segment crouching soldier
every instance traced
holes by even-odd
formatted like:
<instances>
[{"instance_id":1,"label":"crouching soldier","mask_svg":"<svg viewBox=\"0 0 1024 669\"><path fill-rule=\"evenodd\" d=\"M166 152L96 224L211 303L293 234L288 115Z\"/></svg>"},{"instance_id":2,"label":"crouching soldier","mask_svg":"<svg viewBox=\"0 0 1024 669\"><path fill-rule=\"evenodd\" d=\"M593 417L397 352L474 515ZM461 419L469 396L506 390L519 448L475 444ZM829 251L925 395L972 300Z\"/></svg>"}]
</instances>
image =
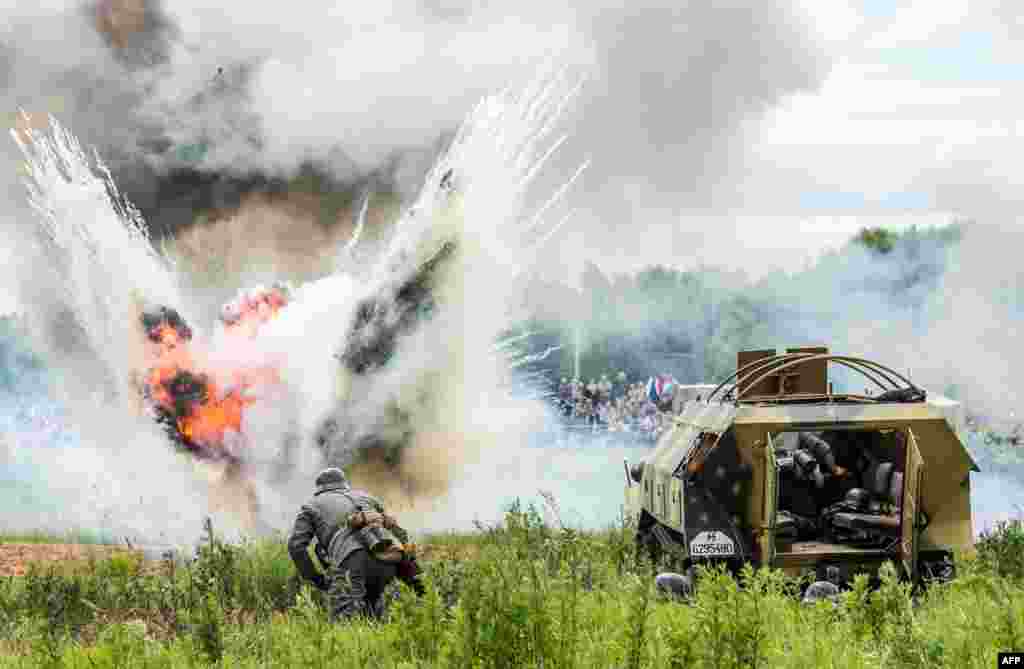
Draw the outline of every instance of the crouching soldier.
<instances>
[{"instance_id":1,"label":"crouching soldier","mask_svg":"<svg viewBox=\"0 0 1024 669\"><path fill-rule=\"evenodd\" d=\"M358 615L379 618L384 613L383 595L388 585L397 577L409 583L419 594L423 591L414 557L407 554L406 545L408 535L391 516L387 515L381 502L364 491L352 490L342 470L330 467L317 475L315 495L300 509L288 542L289 553L301 576L327 592L332 619L351 618ZM307 550L315 537L317 541L317 553L327 571L326 577L317 570Z\"/></svg>"}]
</instances>

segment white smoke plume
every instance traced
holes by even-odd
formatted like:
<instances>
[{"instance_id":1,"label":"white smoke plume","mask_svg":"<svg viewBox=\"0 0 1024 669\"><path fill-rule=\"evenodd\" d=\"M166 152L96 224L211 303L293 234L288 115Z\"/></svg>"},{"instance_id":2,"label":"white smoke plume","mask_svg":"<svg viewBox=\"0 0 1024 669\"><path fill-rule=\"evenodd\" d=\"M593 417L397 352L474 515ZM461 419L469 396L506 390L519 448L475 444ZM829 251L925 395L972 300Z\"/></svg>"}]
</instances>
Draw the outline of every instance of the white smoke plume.
<instances>
[{"instance_id":1,"label":"white smoke plume","mask_svg":"<svg viewBox=\"0 0 1024 669\"><path fill-rule=\"evenodd\" d=\"M46 284L53 297L36 305L32 323L43 338L49 363L59 370L58 384L82 443L70 460L50 463L73 481L104 478L101 493L113 509L111 522L147 536L181 531L180 513L193 519L219 507L257 513L237 523L283 529L285 518L309 491L311 477L324 462L312 441L323 411L334 411L355 436L387 430L390 407L406 413L411 439L397 467L369 461L353 473L395 504L438 497L459 479L459 467L486 449L523 440L542 418L542 405L510 395L510 361L496 349L495 340L513 317L515 279L536 258L536 250L566 219L555 200L534 209L526 206L534 178L562 141L552 135L574 90L563 77L551 75L530 86L483 99L427 178L419 196L397 223L387 250L361 276L340 272L300 287L294 300L266 330L248 343L225 339L194 318L195 339L210 349L200 360L216 373L240 366L281 365L284 381L259 398L243 424L241 457L246 480L236 486L206 465L198 467L213 483L197 482L188 457L173 456L142 408L136 379L144 360L140 313L153 305L173 306L188 318L194 311L179 291L175 268L152 248L138 214L121 197L99 158L90 158L55 120L48 134L25 128L13 131L25 154L31 203L37 216L36 251L51 258L52 275L36 271L20 281ZM334 359L352 327L360 299L375 297L391 310L389 291L417 273L446 242L455 249L431 275L436 315L399 342L393 360L384 371L358 379L348 374ZM86 508L57 475L48 491L72 510ZM159 511L177 493L182 503ZM101 392L89 392L89 385L104 384ZM96 521L87 513L80 522Z\"/></svg>"},{"instance_id":2,"label":"white smoke plume","mask_svg":"<svg viewBox=\"0 0 1024 669\"><path fill-rule=\"evenodd\" d=\"M550 136L568 99L563 80L556 78L516 95L511 92L485 99L470 116L450 148L427 177L423 191L396 225L395 235L386 252L367 273L365 286L345 285L330 277L331 297L320 301L325 290L317 283L273 324L267 334L294 348L294 332L342 331L353 322L355 301L393 291L393 285L408 280L447 243L454 243L454 252L440 263L432 281L437 314L399 343L392 362L382 371L365 379L348 371L339 377L337 419L344 427L342 450L349 449L363 437L408 429L410 438L396 467L372 460L357 467L354 474L394 502L424 502L444 493L459 476L458 469L489 449L514 448L544 419L541 405L511 398L509 361L495 346L496 339L515 318L517 278L535 259L537 250L565 219L559 216L559 203L553 200L534 211L525 207L535 176L561 141ZM331 350L304 347L308 372L322 379L323 359ZM401 315L396 312L371 325L376 328ZM387 417L397 410L406 424L396 424ZM325 379L309 386L323 389Z\"/></svg>"}]
</instances>

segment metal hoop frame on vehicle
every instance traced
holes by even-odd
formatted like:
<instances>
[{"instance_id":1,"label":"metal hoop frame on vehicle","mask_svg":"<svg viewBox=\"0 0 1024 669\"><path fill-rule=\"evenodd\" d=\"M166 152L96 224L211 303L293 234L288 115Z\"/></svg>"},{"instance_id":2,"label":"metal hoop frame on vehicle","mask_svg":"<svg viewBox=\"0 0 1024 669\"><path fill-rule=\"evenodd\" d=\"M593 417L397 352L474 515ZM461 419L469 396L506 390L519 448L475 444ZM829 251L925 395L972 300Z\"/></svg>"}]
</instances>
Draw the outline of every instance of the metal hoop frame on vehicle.
<instances>
[{"instance_id":1,"label":"metal hoop frame on vehicle","mask_svg":"<svg viewBox=\"0 0 1024 669\"><path fill-rule=\"evenodd\" d=\"M870 360L858 357L826 354L804 353L786 353L752 361L729 376L707 396L708 402L727 385L735 380L731 388L726 393L722 400L729 398L741 385L747 386L737 394L733 401L738 401L751 388L757 387L763 380L778 372L805 362L822 360L838 364L857 372L874 383L884 392L904 387L919 390L911 381L891 368ZM875 377L872 372L891 384L889 388ZM906 385L903 386L891 377L895 377Z\"/></svg>"}]
</instances>

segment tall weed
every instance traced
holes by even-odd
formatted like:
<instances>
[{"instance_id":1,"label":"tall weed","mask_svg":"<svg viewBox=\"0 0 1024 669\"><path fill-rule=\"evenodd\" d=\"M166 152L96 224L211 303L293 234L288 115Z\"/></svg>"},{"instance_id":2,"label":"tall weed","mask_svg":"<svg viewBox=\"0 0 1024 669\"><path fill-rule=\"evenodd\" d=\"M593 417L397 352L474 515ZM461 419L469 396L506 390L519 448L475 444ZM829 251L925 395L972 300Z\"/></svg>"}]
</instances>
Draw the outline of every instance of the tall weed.
<instances>
[{"instance_id":1,"label":"tall weed","mask_svg":"<svg viewBox=\"0 0 1024 669\"><path fill-rule=\"evenodd\" d=\"M27 576L0 580L0 667L186 667L214 665L247 667L543 667L547 669L681 667L989 667L999 650L1024 647L1024 585L1006 569L1008 561L981 554L977 560L957 563L960 578L913 596L891 564L883 568L877 588L861 577L838 601L803 605L795 595L799 585L775 571L744 568L736 578L723 568L699 568L695 594L685 603L654 596L652 565L639 560L632 550L633 531L625 524L597 534L566 527L557 515L516 504L495 526L481 526L474 538L462 535L446 539L455 550L424 564L425 595L417 598L404 584L382 623L330 623L320 592L299 584L281 538L232 545L221 541L207 524L208 539L188 562L166 562L157 569L129 558L94 562L84 570L32 570Z\"/></svg>"},{"instance_id":2,"label":"tall weed","mask_svg":"<svg viewBox=\"0 0 1024 669\"><path fill-rule=\"evenodd\" d=\"M1001 576L1018 580L1024 580L1024 519L1019 518L1014 520L1000 522L993 529L983 532L976 544L978 560L990 570Z\"/></svg>"}]
</instances>

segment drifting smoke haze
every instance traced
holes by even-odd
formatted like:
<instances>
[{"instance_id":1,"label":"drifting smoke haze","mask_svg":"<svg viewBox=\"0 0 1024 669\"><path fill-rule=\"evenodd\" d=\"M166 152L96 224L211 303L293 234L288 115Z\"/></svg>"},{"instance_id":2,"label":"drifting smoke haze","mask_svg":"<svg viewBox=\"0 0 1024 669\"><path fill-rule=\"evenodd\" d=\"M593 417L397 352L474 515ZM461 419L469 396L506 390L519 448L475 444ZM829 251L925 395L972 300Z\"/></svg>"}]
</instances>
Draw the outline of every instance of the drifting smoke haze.
<instances>
[{"instance_id":1,"label":"drifting smoke haze","mask_svg":"<svg viewBox=\"0 0 1024 669\"><path fill-rule=\"evenodd\" d=\"M0 41L0 100L11 124L46 130L50 112L87 147L94 147L163 257L126 238L121 219L107 204L107 186L72 164L72 184L48 172L45 207L95 235L96 263L77 245L78 265L39 237L22 181L18 146L2 142L0 176L5 186L0 277L13 307L26 314L54 375L51 385L81 441L79 450L32 449L13 422L3 442L9 459L44 485L65 515L53 523L74 522L178 539L194 536L204 513L247 505L211 494L220 471L176 457L157 428L114 402L128 402L131 373L143 356L129 327L147 305L170 304L196 329L214 366L228 368L277 361L283 384L247 411L254 486L263 523L282 529L322 460L313 442L326 417L346 416L348 440L382 434L407 445L398 468L377 458L355 464L359 481L401 505L420 528L464 527L510 497L549 487L600 511L585 519L594 525L613 520L619 503L602 492L621 483L621 451L532 449L552 420L539 403L508 394L508 366L494 353L494 339L515 316L517 271L541 280L580 282L590 295L553 287L523 306L585 323L591 335L622 335L628 343L672 329L693 351L692 381L703 381L738 349L824 342L833 350L879 359L938 392L952 387L977 410L1004 416L1017 405L1019 274L1012 256L1017 229L974 225L956 247L901 245L885 258L854 248L760 280L710 265L748 265L782 254L742 235L730 215L794 172L785 166L766 172L749 145L756 121L793 95L818 90L834 63L801 3L710 3L518 3L514 15L497 5L459 2L370 3L338 5L115 1L10 5ZM394 237L402 229L426 230L400 217L417 201L436 233L460 239L460 252L440 274L438 315L398 342L399 365L376 372L371 382L336 372L334 357L360 299L388 288L414 268L408 259L388 273L380 254L430 237ZM480 125L463 162L464 212L452 214L434 192L459 123L479 99L554 60L585 81L560 124L571 136L526 192L506 153L532 126L514 115ZM689 301L624 306L596 323L588 314L609 303L579 269L590 259L608 274L666 260L698 270L702 284ZM1006 221L1015 215L1012 178L973 169L979 154L961 153L921 173L957 212ZM222 343L215 325L219 307L240 292L280 279L299 285L296 297L257 339L245 345ZM576 216L528 257L509 258L492 232L537 210L588 158L593 160L567 196ZM347 251L366 196L370 199L359 244ZM281 445L298 432L302 443L282 464ZM40 525L34 508L23 517L27 528ZM509 137L483 130L507 122ZM771 176L751 191L751 174ZM220 526L240 522L228 513Z\"/></svg>"},{"instance_id":2,"label":"drifting smoke haze","mask_svg":"<svg viewBox=\"0 0 1024 669\"><path fill-rule=\"evenodd\" d=\"M692 246L693 236L679 232L665 236L680 208L708 206L744 151L743 122L756 118L791 93L816 88L829 68L809 20L798 6L733 3L646 3L626 9L605 3L519 3L514 14L496 5L469 3L367 3L343 8L312 4L298 8L285 3L203 6L187 2L106 0L95 4L53 3L38 9L14 8L4 51L8 85L2 96L4 109L54 113L88 145L97 146L118 182L158 234L192 223L197 208L234 207L246 189L269 187L265 180L291 175L310 162L329 173L337 187L367 181L390 184L409 197L469 107L481 96L555 58L589 75L589 82L569 119L576 141L547 176L557 185L590 153L606 154L581 183L580 214L586 221L588 247L604 252L622 248L622 232L641 214L674 249ZM184 157L190 147L202 147L199 160ZM562 241L551 252L571 249L574 240Z\"/></svg>"},{"instance_id":3,"label":"drifting smoke haze","mask_svg":"<svg viewBox=\"0 0 1024 669\"><path fill-rule=\"evenodd\" d=\"M545 314L572 313L586 335L583 340L584 376L627 367L634 377L671 369L683 383L720 381L734 370L736 350L825 344L832 352L864 357L889 365L932 393L953 396L978 420L983 433L970 435L968 446L983 471L971 476L976 531L990 527L995 521L1019 515L1024 507L1021 461L1011 453L994 453L982 444L984 431L990 426L1003 435L1019 422L1020 376L1021 275L1013 259L1021 233L1017 227L975 223L949 229L905 233L885 254L855 242L791 273L777 272L758 280L713 268L696 268L680 275L664 269L648 272L635 279L605 275L592 264L583 275L583 293L535 290ZM867 379L834 367L829 371L838 391L879 392ZM561 373L572 370L572 360L562 360ZM606 364L586 364L591 354ZM682 353L682 361L665 353Z\"/></svg>"},{"instance_id":4,"label":"drifting smoke haze","mask_svg":"<svg viewBox=\"0 0 1024 669\"><path fill-rule=\"evenodd\" d=\"M827 342L832 349L870 357L888 364L933 392L953 394L974 412L1004 419L1012 417L1018 408L1021 358L1016 342L1021 322L1021 277L1009 255L1022 235L1016 227L985 224L963 225L958 241L942 243L937 236L899 240L889 254L880 254L858 244L822 258L811 269L788 276L770 278L749 287L749 294L767 300L766 316L770 319L749 344L783 347L788 342Z\"/></svg>"}]
</instances>

